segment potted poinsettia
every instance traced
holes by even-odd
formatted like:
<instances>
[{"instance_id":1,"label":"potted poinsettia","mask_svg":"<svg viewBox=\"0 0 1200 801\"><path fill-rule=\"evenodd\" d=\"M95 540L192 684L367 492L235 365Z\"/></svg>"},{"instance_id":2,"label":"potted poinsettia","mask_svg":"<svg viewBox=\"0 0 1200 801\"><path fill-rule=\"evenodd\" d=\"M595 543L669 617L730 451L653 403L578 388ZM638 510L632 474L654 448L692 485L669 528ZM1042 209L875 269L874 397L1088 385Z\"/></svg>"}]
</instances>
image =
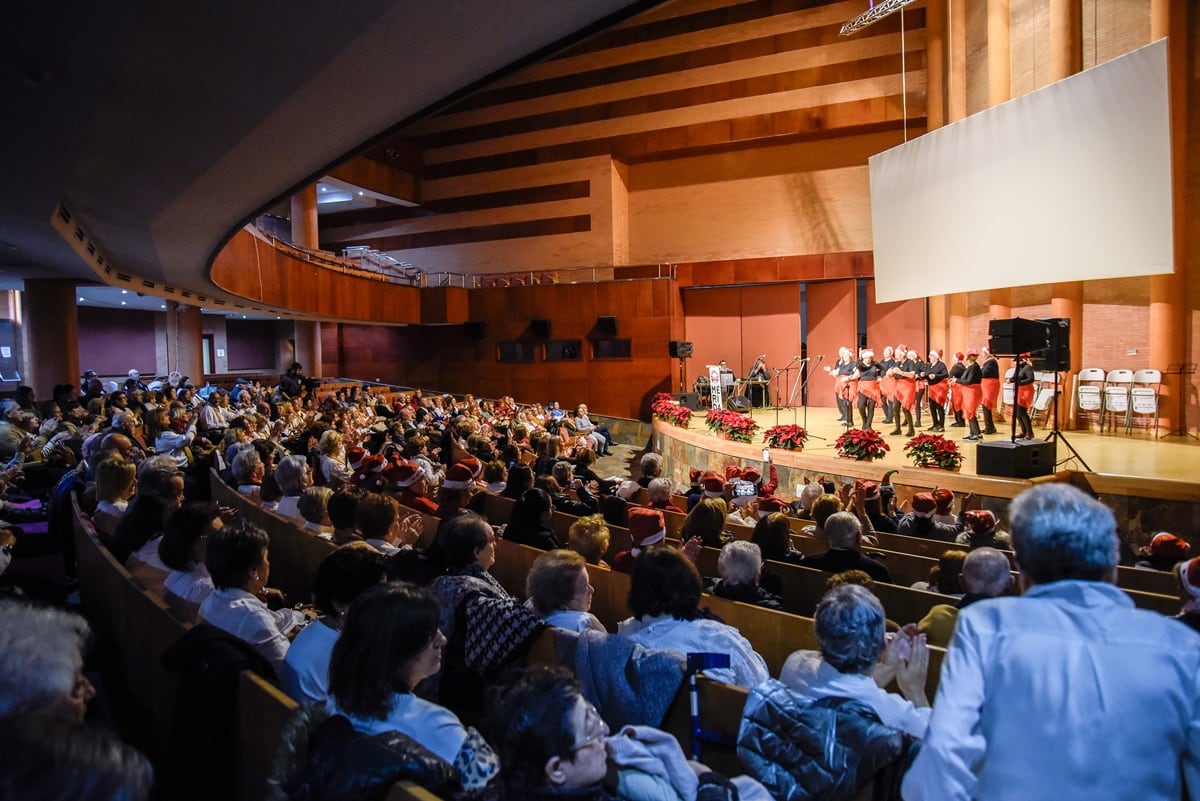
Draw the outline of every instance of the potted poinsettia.
<instances>
[{"instance_id":1,"label":"potted poinsettia","mask_svg":"<svg viewBox=\"0 0 1200 801\"><path fill-rule=\"evenodd\" d=\"M729 411L725 424L725 429L732 440L748 443L753 441L755 433L759 427L751 416Z\"/></svg>"},{"instance_id":2,"label":"potted poinsettia","mask_svg":"<svg viewBox=\"0 0 1200 801\"><path fill-rule=\"evenodd\" d=\"M657 393L652 400L651 407L653 416L671 423L677 426L685 428L689 426L692 410L687 407L677 403L669 393Z\"/></svg>"},{"instance_id":3,"label":"potted poinsettia","mask_svg":"<svg viewBox=\"0 0 1200 801\"><path fill-rule=\"evenodd\" d=\"M883 457L890 447L879 432L872 429L849 429L835 440L835 447L839 455L845 458L852 458L859 461L870 461Z\"/></svg>"},{"instance_id":4,"label":"potted poinsettia","mask_svg":"<svg viewBox=\"0 0 1200 801\"><path fill-rule=\"evenodd\" d=\"M802 451L808 436L806 430L800 425L779 425L766 430L763 441L771 448L777 448Z\"/></svg>"},{"instance_id":5,"label":"potted poinsettia","mask_svg":"<svg viewBox=\"0 0 1200 801\"><path fill-rule=\"evenodd\" d=\"M957 443L940 435L930 434L921 434L911 439L904 447L905 455L918 467L938 468L948 470L959 470L966 456L960 451Z\"/></svg>"}]
</instances>

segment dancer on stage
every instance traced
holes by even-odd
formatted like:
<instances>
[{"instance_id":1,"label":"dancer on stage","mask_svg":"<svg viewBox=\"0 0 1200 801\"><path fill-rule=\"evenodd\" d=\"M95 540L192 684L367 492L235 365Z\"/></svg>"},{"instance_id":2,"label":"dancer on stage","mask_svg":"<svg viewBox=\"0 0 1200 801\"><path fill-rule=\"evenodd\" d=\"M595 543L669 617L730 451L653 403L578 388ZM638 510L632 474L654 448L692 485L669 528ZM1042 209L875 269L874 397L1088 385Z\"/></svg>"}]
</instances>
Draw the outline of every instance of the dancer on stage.
<instances>
[{"instance_id":1,"label":"dancer on stage","mask_svg":"<svg viewBox=\"0 0 1200 801\"><path fill-rule=\"evenodd\" d=\"M931 418L930 430L934 432L944 432L945 408L949 393L948 372L940 350L930 349L928 356L929 361L921 375L927 384L927 393Z\"/></svg>"},{"instance_id":2,"label":"dancer on stage","mask_svg":"<svg viewBox=\"0 0 1200 801\"><path fill-rule=\"evenodd\" d=\"M917 353L913 350L908 350L903 360L890 370L896 381L896 392L898 407L894 412L895 429L890 434L895 435L901 435L901 408L903 411L904 419L907 429L903 435L910 437L916 436L913 421L913 411L916 399Z\"/></svg>"},{"instance_id":3,"label":"dancer on stage","mask_svg":"<svg viewBox=\"0 0 1200 801\"><path fill-rule=\"evenodd\" d=\"M1014 375L1016 387L1014 409L1016 421L1020 428L1018 438L1031 439L1034 437L1029 411L1034 401L1034 389L1035 375L1032 364L1029 360L1031 353L1024 353L1019 355L1017 368Z\"/></svg>"},{"instance_id":4,"label":"dancer on stage","mask_svg":"<svg viewBox=\"0 0 1200 801\"><path fill-rule=\"evenodd\" d=\"M919 429L922 425L922 414L927 394L927 384L923 375L928 368L927 363L920 359L919 354L913 357L914 370L917 375L915 385L914 413L916 425Z\"/></svg>"},{"instance_id":5,"label":"dancer on stage","mask_svg":"<svg viewBox=\"0 0 1200 801\"><path fill-rule=\"evenodd\" d=\"M886 346L883 351L883 358L879 363L880 371L880 390L882 398L882 406L884 414L883 421L885 425L891 424L894 409L895 393L895 379L889 372L897 363L894 357L894 349L890 346Z\"/></svg>"},{"instance_id":6,"label":"dancer on stage","mask_svg":"<svg viewBox=\"0 0 1200 801\"><path fill-rule=\"evenodd\" d=\"M980 363L982 377L981 382L981 388L982 394L981 405L984 421L984 434L996 434L993 415L1000 390L1000 377L998 360L994 357L985 345L982 349L982 359Z\"/></svg>"},{"instance_id":7,"label":"dancer on stage","mask_svg":"<svg viewBox=\"0 0 1200 801\"><path fill-rule=\"evenodd\" d=\"M976 414L980 403L982 392L981 386L982 372L978 362L979 352L974 348L969 348L966 353L966 365L962 376L958 381L957 387L962 391L962 413L968 424L970 433L964 440L971 441L983 440Z\"/></svg>"},{"instance_id":8,"label":"dancer on stage","mask_svg":"<svg viewBox=\"0 0 1200 801\"><path fill-rule=\"evenodd\" d=\"M964 360L965 356L962 352L957 352L953 355L954 363L950 366L948 375L951 380L951 407L956 421L950 427L964 427L965 423L962 413L962 392L955 386L965 370Z\"/></svg>"},{"instance_id":9,"label":"dancer on stage","mask_svg":"<svg viewBox=\"0 0 1200 801\"><path fill-rule=\"evenodd\" d=\"M879 364L874 361L874 352L869 349L865 349L860 352L860 359L851 378L857 382L857 406L864 430L871 429L876 406L881 400L880 382L881 368Z\"/></svg>"},{"instance_id":10,"label":"dancer on stage","mask_svg":"<svg viewBox=\"0 0 1200 801\"><path fill-rule=\"evenodd\" d=\"M853 353L849 348L841 347L839 351L839 357L834 365L823 368L826 372L829 372L834 381L835 399L840 415L838 422L846 426L853 425L853 397L850 384L852 374L855 368Z\"/></svg>"}]
</instances>

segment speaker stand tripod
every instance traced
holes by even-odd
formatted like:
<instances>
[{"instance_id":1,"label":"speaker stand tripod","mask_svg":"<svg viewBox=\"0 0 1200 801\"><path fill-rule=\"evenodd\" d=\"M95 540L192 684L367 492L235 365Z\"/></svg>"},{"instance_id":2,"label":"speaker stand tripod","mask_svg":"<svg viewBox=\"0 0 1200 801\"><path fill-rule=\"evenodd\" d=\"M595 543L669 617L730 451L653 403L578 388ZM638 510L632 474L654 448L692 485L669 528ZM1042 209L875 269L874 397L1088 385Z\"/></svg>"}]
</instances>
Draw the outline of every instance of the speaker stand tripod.
<instances>
[{"instance_id":1,"label":"speaker stand tripod","mask_svg":"<svg viewBox=\"0 0 1200 801\"><path fill-rule=\"evenodd\" d=\"M1052 429L1045 441L1056 443L1060 440L1064 444L1071 455L1061 460L1057 460L1055 464L1056 468L1061 465L1073 459L1079 462L1085 470L1091 472L1091 468L1069 441L1060 429L1058 414L1060 400L1059 385L1059 373L1056 369L1054 373L1054 392L1052 410Z\"/></svg>"}]
</instances>

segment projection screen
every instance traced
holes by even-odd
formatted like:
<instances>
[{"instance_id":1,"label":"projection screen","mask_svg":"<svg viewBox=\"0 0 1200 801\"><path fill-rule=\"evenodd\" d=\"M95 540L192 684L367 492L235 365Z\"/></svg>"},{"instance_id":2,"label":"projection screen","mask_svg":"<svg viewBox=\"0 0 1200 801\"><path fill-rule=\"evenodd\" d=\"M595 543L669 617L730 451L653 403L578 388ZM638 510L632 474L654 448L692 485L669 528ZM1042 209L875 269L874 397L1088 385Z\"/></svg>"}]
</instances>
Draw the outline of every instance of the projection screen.
<instances>
[{"instance_id":1,"label":"projection screen","mask_svg":"<svg viewBox=\"0 0 1200 801\"><path fill-rule=\"evenodd\" d=\"M1173 262L1169 121L1165 39L879 154L869 160L876 299L881 302L1002 287L1169 273Z\"/></svg>"}]
</instances>

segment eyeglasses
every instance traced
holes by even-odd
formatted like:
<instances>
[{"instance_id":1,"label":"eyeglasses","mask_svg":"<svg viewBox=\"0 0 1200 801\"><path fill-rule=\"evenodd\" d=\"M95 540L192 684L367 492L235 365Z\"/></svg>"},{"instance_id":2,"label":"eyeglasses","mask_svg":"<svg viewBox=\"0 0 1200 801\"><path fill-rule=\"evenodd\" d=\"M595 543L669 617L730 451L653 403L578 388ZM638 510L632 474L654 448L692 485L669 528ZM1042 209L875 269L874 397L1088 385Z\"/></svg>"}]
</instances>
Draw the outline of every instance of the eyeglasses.
<instances>
[{"instance_id":1,"label":"eyeglasses","mask_svg":"<svg viewBox=\"0 0 1200 801\"><path fill-rule=\"evenodd\" d=\"M573 756L579 751L598 743L602 743L609 733L608 727L592 704L587 704L585 719L585 732L591 732L582 740L574 745L568 753Z\"/></svg>"}]
</instances>

